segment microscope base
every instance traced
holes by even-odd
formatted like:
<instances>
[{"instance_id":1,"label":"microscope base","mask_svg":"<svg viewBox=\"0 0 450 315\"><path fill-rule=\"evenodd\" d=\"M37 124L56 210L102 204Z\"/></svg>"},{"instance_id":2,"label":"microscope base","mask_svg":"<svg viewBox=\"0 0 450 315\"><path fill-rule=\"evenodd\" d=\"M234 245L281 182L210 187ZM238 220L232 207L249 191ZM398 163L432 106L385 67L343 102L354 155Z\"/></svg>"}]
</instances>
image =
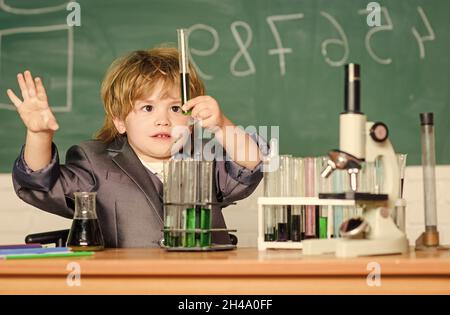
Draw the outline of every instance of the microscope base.
<instances>
[{"instance_id":1,"label":"microscope base","mask_svg":"<svg viewBox=\"0 0 450 315\"><path fill-rule=\"evenodd\" d=\"M341 241L341 239L311 239L309 240L303 240L302 243L302 253L306 255L318 255L334 253L336 252L337 243Z\"/></svg>"},{"instance_id":2,"label":"microscope base","mask_svg":"<svg viewBox=\"0 0 450 315\"><path fill-rule=\"evenodd\" d=\"M377 255L400 254L407 253L409 245L407 238L400 238L398 239L388 239L368 240L364 239L360 240L344 240L338 243L336 249L336 257L351 257L366 256Z\"/></svg>"},{"instance_id":3,"label":"microscope base","mask_svg":"<svg viewBox=\"0 0 450 315\"><path fill-rule=\"evenodd\" d=\"M376 239L372 240L366 239L326 239L328 240L321 239L307 240L303 241L303 253L306 255L317 255L335 253L337 257L352 257L377 255L400 254L408 252L409 244L407 239L403 237L396 239Z\"/></svg>"}]
</instances>

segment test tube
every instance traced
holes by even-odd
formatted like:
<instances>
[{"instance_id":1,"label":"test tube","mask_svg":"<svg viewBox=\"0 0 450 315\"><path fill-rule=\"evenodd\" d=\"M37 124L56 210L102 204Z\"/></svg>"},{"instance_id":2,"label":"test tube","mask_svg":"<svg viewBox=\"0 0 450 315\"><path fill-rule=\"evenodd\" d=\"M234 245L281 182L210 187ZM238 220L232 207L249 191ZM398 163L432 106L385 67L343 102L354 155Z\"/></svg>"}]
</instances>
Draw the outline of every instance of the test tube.
<instances>
[{"instance_id":1,"label":"test tube","mask_svg":"<svg viewBox=\"0 0 450 315\"><path fill-rule=\"evenodd\" d=\"M212 187L213 161L203 161L199 162L201 170L200 172L201 174L200 182L201 186L201 197L200 201L202 205L201 206L199 228L202 230L200 234L200 247L207 247L211 245L211 207L210 203L212 202Z\"/></svg>"},{"instance_id":2,"label":"test tube","mask_svg":"<svg viewBox=\"0 0 450 315\"><path fill-rule=\"evenodd\" d=\"M184 247L195 247L196 243L195 232L193 231L196 227L196 217L197 217L195 205L197 201L198 191L198 179L197 172L196 161L192 159L186 159L181 161L182 165L182 183L181 187L184 206L183 216L184 226L183 228L186 230L183 235L183 240L182 242Z\"/></svg>"},{"instance_id":3,"label":"test tube","mask_svg":"<svg viewBox=\"0 0 450 315\"><path fill-rule=\"evenodd\" d=\"M301 157L296 157L292 159L292 196L297 197L304 197L304 161ZM290 230L290 240L295 241L302 241L302 206L298 205L292 205L291 208L291 214L289 230Z\"/></svg>"},{"instance_id":4,"label":"test tube","mask_svg":"<svg viewBox=\"0 0 450 315\"><path fill-rule=\"evenodd\" d=\"M321 176L322 170L326 168L328 161L328 157L324 156L320 156L322 157L317 157L315 162L316 166L316 189L317 193L327 193L331 192L331 178L329 177L325 178ZM324 239L328 238L328 218L329 206L319 206L319 238L324 238Z\"/></svg>"},{"instance_id":5,"label":"test tube","mask_svg":"<svg viewBox=\"0 0 450 315\"><path fill-rule=\"evenodd\" d=\"M301 207L301 240L304 240L306 237L306 207L307 206L303 205Z\"/></svg>"},{"instance_id":6,"label":"test tube","mask_svg":"<svg viewBox=\"0 0 450 315\"><path fill-rule=\"evenodd\" d=\"M268 157L265 162L267 170L264 174L264 197L279 197L279 189L280 191L278 176L279 178L279 157L277 149L277 144L276 139L272 139L270 143L270 153ZM264 206L264 241L276 241L276 206Z\"/></svg>"},{"instance_id":7,"label":"test tube","mask_svg":"<svg viewBox=\"0 0 450 315\"><path fill-rule=\"evenodd\" d=\"M290 240L298 242L302 240L302 206L298 205L292 205L291 208L290 230Z\"/></svg>"},{"instance_id":8,"label":"test tube","mask_svg":"<svg viewBox=\"0 0 450 315\"><path fill-rule=\"evenodd\" d=\"M340 193L344 192L344 184L347 174L344 170L335 170L332 176L332 191L335 193ZM344 206L333 206L333 219L334 223L333 232L334 237L337 238L340 236L339 228L344 221Z\"/></svg>"},{"instance_id":9,"label":"test tube","mask_svg":"<svg viewBox=\"0 0 450 315\"><path fill-rule=\"evenodd\" d=\"M291 195L291 156L287 155L281 155L280 158L279 175L280 197L287 197ZM277 206L277 241L287 241L289 238L289 227L291 211L291 207L287 205Z\"/></svg>"},{"instance_id":10,"label":"test tube","mask_svg":"<svg viewBox=\"0 0 450 315\"><path fill-rule=\"evenodd\" d=\"M403 192L404 184L405 172L406 166L407 154L403 154L400 153L396 154L399 167L400 177L399 198L403 198Z\"/></svg>"},{"instance_id":11,"label":"test tube","mask_svg":"<svg viewBox=\"0 0 450 315\"><path fill-rule=\"evenodd\" d=\"M424 188L425 225L425 231L428 232L433 233L437 232L437 217L436 198L435 175L435 146L434 123L433 113L429 112L420 114L421 128L422 163Z\"/></svg>"},{"instance_id":12,"label":"test tube","mask_svg":"<svg viewBox=\"0 0 450 315\"><path fill-rule=\"evenodd\" d=\"M290 155L286 155L284 161L283 160L284 166L285 180L284 184L283 195L281 196L288 197L289 197L293 195L293 183L294 185L293 176L293 157ZM287 221L287 240L291 240L291 227L292 221L291 223L292 215L292 206L290 205L285 205L284 207L285 209Z\"/></svg>"},{"instance_id":13,"label":"test tube","mask_svg":"<svg viewBox=\"0 0 450 315\"><path fill-rule=\"evenodd\" d=\"M396 154L399 168L399 179L400 177L399 186L399 198L396 203L394 214L394 218L393 218L397 225L400 230L404 232L406 231L406 202L403 198L403 193L405 173L407 154L402 154L398 153L400 154Z\"/></svg>"},{"instance_id":14,"label":"test tube","mask_svg":"<svg viewBox=\"0 0 450 315\"><path fill-rule=\"evenodd\" d=\"M305 195L305 187L304 178L305 174L304 163L304 159L300 157L294 157L292 160L292 196L297 197L304 197Z\"/></svg>"},{"instance_id":15,"label":"test tube","mask_svg":"<svg viewBox=\"0 0 450 315\"><path fill-rule=\"evenodd\" d=\"M181 186L182 182L182 160L170 160L164 163L163 181L164 183L164 229L166 230L164 233L164 244L168 247L175 247L182 246L181 241L181 237L182 233L179 231L166 231L173 229L183 229L182 212L185 208L180 205L168 205L168 203L173 203L178 204L183 202Z\"/></svg>"},{"instance_id":16,"label":"test tube","mask_svg":"<svg viewBox=\"0 0 450 315\"><path fill-rule=\"evenodd\" d=\"M276 241L276 219L275 215L276 211L276 206L264 206L264 237L265 241ZM274 197L278 196L277 193L277 187L278 187L277 183L278 171L273 171L271 172L264 172L264 196L269 197Z\"/></svg>"},{"instance_id":17,"label":"test tube","mask_svg":"<svg viewBox=\"0 0 450 315\"><path fill-rule=\"evenodd\" d=\"M190 98L189 71L189 57L187 33L188 31L185 29L177 29L178 39L179 62L180 80L181 94L181 98L182 104L185 104ZM191 110L187 112L183 112L186 114L190 114Z\"/></svg>"},{"instance_id":18,"label":"test tube","mask_svg":"<svg viewBox=\"0 0 450 315\"><path fill-rule=\"evenodd\" d=\"M316 193L315 189L316 185L315 181L316 179L316 172L315 161L314 157L307 157L304 159L305 171L305 193L306 197L314 197ZM305 230L305 238L316 238L316 207L313 205L306 205Z\"/></svg>"},{"instance_id":19,"label":"test tube","mask_svg":"<svg viewBox=\"0 0 450 315\"><path fill-rule=\"evenodd\" d=\"M274 206L264 206L264 240L267 241L275 241L276 239L276 224L275 211L276 207Z\"/></svg>"},{"instance_id":20,"label":"test tube","mask_svg":"<svg viewBox=\"0 0 450 315\"><path fill-rule=\"evenodd\" d=\"M271 167L277 160L279 164L279 159L278 152L276 152L276 144L271 140L271 147L269 156L265 162L267 166L267 170L264 174L264 197L278 197L279 195L278 174L279 176L278 168ZM265 241L276 241L276 206L264 206L264 237Z\"/></svg>"}]
</instances>

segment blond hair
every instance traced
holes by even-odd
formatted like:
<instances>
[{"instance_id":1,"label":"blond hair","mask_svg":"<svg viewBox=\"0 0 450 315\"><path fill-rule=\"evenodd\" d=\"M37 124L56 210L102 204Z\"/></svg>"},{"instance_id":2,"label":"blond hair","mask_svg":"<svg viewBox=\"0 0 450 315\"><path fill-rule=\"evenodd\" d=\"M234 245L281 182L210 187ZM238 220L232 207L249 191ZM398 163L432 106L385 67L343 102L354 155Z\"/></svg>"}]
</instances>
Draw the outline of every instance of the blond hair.
<instances>
[{"instance_id":1,"label":"blond hair","mask_svg":"<svg viewBox=\"0 0 450 315\"><path fill-rule=\"evenodd\" d=\"M180 82L179 65L179 54L177 49L169 47L160 47L148 50L140 50L132 52L125 56L115 60L109 68L102 83L101 90L101 95L105 112L104 122L102 128L96 133L95 138L105 143L109 143L115 139L119 134L113 122L113 118L124 120L133 108L135 101L144 96L155 87L158 82L162 82L163 86L163 92L166 92L175 85L179 86ZM194 97L205 94L205 89L202 82L191 65L189 65L190 79L190 96Z\"/></svg>"}]
</instances>

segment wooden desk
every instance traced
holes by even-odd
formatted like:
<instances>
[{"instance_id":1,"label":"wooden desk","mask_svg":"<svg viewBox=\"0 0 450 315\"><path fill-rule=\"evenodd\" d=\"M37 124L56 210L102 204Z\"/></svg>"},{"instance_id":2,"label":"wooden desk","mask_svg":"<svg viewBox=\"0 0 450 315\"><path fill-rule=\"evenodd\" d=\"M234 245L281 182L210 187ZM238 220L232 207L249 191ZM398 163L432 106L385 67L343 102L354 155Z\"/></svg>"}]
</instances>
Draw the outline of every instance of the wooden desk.
<instances>
[{"instance_id":1,"label":"wooden desk","mask_svg":"<svg viewBox=\"0 0 450 315\"><path fill-rule=\"evenodd\" d=\"M404 255L382 256L351 259L343 259L332 256L303 256L299 250L271 250L260 252L254 248L240 248L234 251L201 253L169 252L159 249L126 249L108 250L96 253L94 257L68 259L64 258L21 260L0 260L0 294L20 293L25 294L91 294L95 293L134 294L142 293L159 294L301 294L309 293L334 294L422 293L450 293L450 251L441 251L434 253L414 252ZM381 286L368 286L367 275L375 270L366 268L370 262L377 262L381 268ZM71 261L78 263L81 271L80 286L68 286L67 277L71 273L69 284L77 284L70 265Z\"/></svg>"}]
</instances>

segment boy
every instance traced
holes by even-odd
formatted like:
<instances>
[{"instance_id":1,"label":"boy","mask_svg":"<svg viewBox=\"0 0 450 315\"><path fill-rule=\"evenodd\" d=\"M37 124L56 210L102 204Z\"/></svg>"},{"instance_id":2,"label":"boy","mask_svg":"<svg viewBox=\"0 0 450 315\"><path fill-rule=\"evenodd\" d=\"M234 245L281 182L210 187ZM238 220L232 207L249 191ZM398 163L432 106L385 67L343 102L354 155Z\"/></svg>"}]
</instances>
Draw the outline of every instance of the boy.
<instances>
[{"instance_id":1,"label":"boy","mask_svg":"<svg viewBox=\"0 0 450 315\"><path fill-rule=\"evenodd\" d=\"M180 139L176 132L176 127L188 125L189 117L182 112L192 110L192 117L201 120L201 125L215 134L215 138L230 158L215 161L215 176L214 191L215 201L235 201L246 197L252 193L262 178L261 167L261 154L258 145L264 143L237 128L223 115L216 100L205 94L204 87L194 69L190 68L191 77L190 88L192 99L180 108L178 52L175 48L158 48L147 51L136 51L114 62L108 71L102 84L101 94L106 114L103 126L98 132L95 140L87 141L68 149L65 165L60 165L56 146L52 141L54 133L59 127L48 103L44 86L39 78L34 79L29 71L17 76L23 99L16 96L13 91L8 90L7 94L16 107L22 120L27 128L26 142L13 167L13 182L16 193L22 200L45 211L72 219L74 204L73 193L79 191L97 191L97 214L104 238L106 247L157 247L162 237L163 216L161 171L163 161L170 159L175 146L179 146ZM220 207L212 207L212 228L225 228L225 223ZM212 234L212 243L229 244L229 233L221 232ZM238 135L245 138L245 146L237 146L234 137L227 136L230 129Z\"/></svg>"}]
</instances>

